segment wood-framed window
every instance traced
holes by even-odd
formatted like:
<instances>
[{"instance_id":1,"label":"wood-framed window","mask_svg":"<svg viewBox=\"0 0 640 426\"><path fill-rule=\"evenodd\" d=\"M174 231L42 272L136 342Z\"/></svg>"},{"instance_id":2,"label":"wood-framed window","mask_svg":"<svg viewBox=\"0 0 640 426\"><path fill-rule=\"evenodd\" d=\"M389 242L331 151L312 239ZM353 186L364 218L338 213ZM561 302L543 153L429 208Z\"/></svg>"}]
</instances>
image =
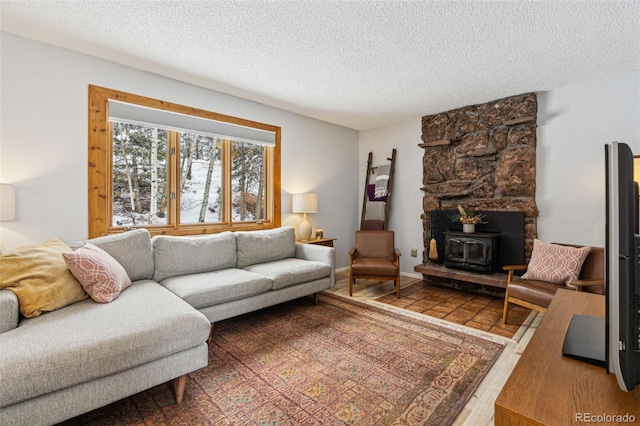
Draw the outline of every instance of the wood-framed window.
<instances>
[{"instance_id":1,"label":"wood-framed window","mask_svg":"<svg viewBox=\"0 0 640 426\"><path fill-rule=\"evenodd\" d=\"M280 195L280 127L274 126L96 86L89 85L88 137L89 237L93 238L137 227L147 228L153 234L181 235L213 233L229 230L252 230L279 227L281 222Z\"/></svg>"}]
</instances>

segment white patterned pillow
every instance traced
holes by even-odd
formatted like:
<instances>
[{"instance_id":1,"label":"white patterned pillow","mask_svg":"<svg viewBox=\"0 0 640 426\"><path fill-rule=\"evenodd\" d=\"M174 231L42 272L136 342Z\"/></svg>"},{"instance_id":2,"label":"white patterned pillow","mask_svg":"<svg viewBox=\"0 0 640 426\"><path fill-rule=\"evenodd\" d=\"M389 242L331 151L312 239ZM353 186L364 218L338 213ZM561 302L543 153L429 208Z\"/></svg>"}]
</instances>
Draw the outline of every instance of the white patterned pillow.
<instances>
[{"instance_id":1,"label":"white patterned pillow","mask_svg":"<svg viewBox=\"0 0 640 426\"><path fill-rule=\"evenodd\" d=\"M535 239L531 258L526 273L522 275L522 279L536 280L550 282L558 284L564 284L571 288L576 288L568 284L578 278L583 264L592 247L587 246L579 248L554 244L545 243L539 240Z\"/></svg>"},{"instance_id":2,"label":"white patterned pillow","mask_svg":"<svg viewBox=\"0 0 640 426\"><path fill-rule=\"evenodd\" d=\"M115 259L102 249L89 243L74 252L62 253L67 265L74 277L80 282L82 286L94 301L101 303L107 303L117 298L121 291L127 288L131 285L131 281L124 268Z\"/></svg>"}]
</instances>

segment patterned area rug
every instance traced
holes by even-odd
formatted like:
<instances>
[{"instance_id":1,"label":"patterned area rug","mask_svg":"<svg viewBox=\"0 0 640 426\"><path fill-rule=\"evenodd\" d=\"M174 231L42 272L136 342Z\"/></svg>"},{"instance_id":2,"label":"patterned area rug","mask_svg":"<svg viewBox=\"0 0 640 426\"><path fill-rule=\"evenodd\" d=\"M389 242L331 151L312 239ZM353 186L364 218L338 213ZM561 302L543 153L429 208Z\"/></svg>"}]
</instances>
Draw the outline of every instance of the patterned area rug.
<instances>
[{"instance_id":1,"label":"patterned area rug","mask_svg":"<svg viewBox=\"0 0 640 426\"><path fill-rule=\"evenodd\" d=\"M335 296L322 294L319 306L314 306L310 298L304 298L217 323L209 353L209 365L189 375L183 403L175 405L169 384L161 385L71 420L67 424L134 425L165 424L248 425L451 425L504 347L496 342Z\"/></svg>"}]
</instances>

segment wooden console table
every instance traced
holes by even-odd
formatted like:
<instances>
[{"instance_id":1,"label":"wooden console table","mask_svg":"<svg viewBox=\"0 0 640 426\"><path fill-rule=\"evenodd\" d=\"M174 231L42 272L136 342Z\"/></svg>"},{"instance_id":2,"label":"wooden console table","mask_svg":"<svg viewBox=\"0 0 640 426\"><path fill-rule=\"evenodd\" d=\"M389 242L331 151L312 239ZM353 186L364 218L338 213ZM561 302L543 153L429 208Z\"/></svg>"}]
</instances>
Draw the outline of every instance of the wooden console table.
<instances>
[{"instance_id":1,"label":"wooden console table","mask_svg":"<svg viewBox=\"0 0 640 426\"><path fill-rule=\"evenodd\" d=\"M604 368L562 356L562 348L565 334L573 314L583 314L603 317L605 313L605 296L560 289L556 294L532 338L495 402L495 425L560 425L583 424L618 424L613 417L606 421L598 421L597 416L633 416L636 422L640 422L640 386L629 392L620 391L614 374L607 374Z\"/></svg>"}]
</instances>

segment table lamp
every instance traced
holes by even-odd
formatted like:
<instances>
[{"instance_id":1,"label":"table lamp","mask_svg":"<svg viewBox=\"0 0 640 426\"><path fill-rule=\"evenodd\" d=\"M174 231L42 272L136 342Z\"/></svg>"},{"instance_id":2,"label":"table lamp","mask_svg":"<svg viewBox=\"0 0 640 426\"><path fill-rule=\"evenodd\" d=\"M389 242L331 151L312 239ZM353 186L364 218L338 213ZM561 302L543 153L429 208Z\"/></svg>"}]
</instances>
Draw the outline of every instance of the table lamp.
<instances>
[{"instance_id":1,"label":"table lamp","mask_svg":"<svg viewBox=\"0 0 640 426\"><path fill-rule=\"evenodd\" d=\"M297 194L292 194L292 213L303 213L303 219L299 227L299 233L301 241L305 242L310 240L312 229L310 224L307 220L306 213L316 213L318 210L318 198L316 193L299 193Z\"/></svg>"}]
</instances>

